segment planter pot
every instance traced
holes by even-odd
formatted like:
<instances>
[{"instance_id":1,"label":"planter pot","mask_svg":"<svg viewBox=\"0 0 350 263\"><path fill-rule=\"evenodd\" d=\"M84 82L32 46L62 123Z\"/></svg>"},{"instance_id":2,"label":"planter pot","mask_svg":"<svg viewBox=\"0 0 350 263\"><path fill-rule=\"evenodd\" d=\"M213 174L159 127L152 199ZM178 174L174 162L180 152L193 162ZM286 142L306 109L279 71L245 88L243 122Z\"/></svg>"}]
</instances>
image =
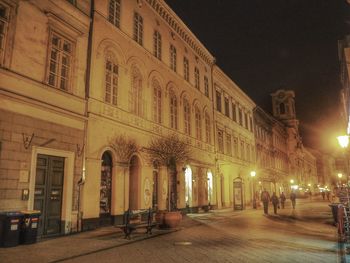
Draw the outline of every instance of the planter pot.
<instances>
[{"instance_id":1,"label":"planter pot","mask_svg":"<svg viewBox=\"0 0 350 263\"><path fill-rule=\"evenodd\" d=\"M156 221L159 227L160 228L164 228L166 227L164 221L164 217L165 213L164 211L160 211L156 213L155 218Z\"/></svg>"},{"instance_id":2,"label":"planter pot","mask_svg":"<svg viewBox=\"0 0 350 263\"><path fill-rule=\"evenodd\" d=\"M165 212L164 215L164 223L166 227L171 228L176 228L181 221L182 219L182 215L180 211L175 211L173 212Z\"/></svg>"}]
</instances>

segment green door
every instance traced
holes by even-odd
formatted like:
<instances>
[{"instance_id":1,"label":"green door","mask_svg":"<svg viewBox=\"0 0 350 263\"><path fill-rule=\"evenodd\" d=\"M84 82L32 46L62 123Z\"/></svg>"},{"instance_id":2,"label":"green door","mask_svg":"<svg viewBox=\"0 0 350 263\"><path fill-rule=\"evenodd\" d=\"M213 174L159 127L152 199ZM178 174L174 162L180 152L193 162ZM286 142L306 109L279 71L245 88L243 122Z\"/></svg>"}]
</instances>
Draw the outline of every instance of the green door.
<instances>
[{"instance_id":1,"label":"green door","mask_svg":"<svg viewBox=\"0 0 350 263\"><path fill-rule=\"evenodd\" d=\"M64 158L39 154L37 157L36 178L35 185L34 208L36 210L40 210L41 214L38 232L38 236L46 236L57 235L61 233L61 219L62 197L63 188L64 170Z\"/></svg>"}]
</instances>

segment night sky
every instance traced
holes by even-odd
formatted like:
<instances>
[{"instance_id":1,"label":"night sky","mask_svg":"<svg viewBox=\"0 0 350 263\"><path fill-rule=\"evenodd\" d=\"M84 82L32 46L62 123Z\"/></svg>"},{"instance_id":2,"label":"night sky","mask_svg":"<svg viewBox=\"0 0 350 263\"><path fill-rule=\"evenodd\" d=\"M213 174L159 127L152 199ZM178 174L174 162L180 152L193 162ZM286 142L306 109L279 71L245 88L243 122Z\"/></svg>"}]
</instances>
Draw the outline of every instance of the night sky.
<instances>
[{"instance_id":1,"label":"night sky","mask_svg":"<svg viewBox=\"0 0 350 263\"><path fill-rule=\"evenodd\" d=\"M345 0L166 0L166 2L184 22L217 60L217 65L245 92L260 106L266 111L271 112L271 98L269 94L281 88L294 90L296 94L296 106L297 116L300 121L300 129L304 145L327 151L332 150L336 134L344 130L339 130L339 96L340 84L337 42L346 33L345 18L349 12L349 6Z\"/></svg>"}]
</instances>

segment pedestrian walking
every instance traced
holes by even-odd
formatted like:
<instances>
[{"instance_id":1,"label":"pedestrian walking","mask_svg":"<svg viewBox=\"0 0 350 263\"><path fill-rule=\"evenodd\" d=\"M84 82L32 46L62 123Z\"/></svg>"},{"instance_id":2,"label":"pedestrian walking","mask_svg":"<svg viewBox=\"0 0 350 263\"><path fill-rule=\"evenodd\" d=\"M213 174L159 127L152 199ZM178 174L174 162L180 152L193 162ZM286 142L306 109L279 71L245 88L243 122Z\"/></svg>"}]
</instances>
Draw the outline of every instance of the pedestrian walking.
<instances>
[{"instance_id":1,"label":"pedestrian walking","mask_svg":"<svg viewBox=\"0 0 350 263\"><path fill-rule=\"evenodd\" d=\"M294 191L292 191L290 195L290 201L291 199L293 209L295 209L296 201L296 195Z\"/></svg>"},{"instance_id":2,"label":"pedestrian walking","mask_svg":"<svg viewBox=\"0 0 350 263\"><path fill-rule=\"evenodd\" d=\"M330 191L327 191L326 196L327 196L327 200L330 201Z\"/></svg>"},{"instance_id":3,"label":"pedestrian walking","mask_svg":"<svg viewBox=\"0 0 350 263\"><path fill-rule=\"evenodd\" d=\"M274 210L274 214L277 214L277 210L279 205L279 199L274 191L271 198L271 201L273 205Z\"/></svg>"},{"instance_id":4,"label":"pedestrian walking","mask_svg":"<svg viewBox=\"0 0 350 263\"><path fill-rule=\"evenodd\" d=\"M268 214L268 207L270 199L270 195L269 194L264 187L264 191L261 194L261 200L263 203L264 210L264 214Z\"/></svg>"},{"instance_id":5,"label":"pedestrian walking","mask_svg":"<svg viewBox=\"0 0 350 263\"><path fill-rule=\"evenodd\" d=\"M285 194L284 193L283 191L280 196L281 206L282 209L284 209L286 198Z\"/></svg>"},{"instance_id":6,"label":"pedestrian walking","mask_svg":"<svg viewBox=\"0 0 350 263\"><path fill-rule=\"evenodd\" d=\"M325 199L325 192L323 190L322 193L321 192L323 199L324 201Z\"/></svg>"}]
</instances>

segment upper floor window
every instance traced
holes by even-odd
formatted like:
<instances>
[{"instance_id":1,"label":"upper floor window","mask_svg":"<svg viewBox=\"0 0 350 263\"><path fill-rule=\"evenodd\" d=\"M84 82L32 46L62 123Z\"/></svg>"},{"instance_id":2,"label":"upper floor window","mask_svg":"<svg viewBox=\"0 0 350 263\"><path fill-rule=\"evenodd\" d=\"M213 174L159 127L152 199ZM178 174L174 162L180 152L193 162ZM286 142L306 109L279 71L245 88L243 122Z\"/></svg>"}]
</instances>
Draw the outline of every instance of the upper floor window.
<instances>
[{"instance_id":1,"label":"upper floor window","mask_svg":"<svg viewBox=\"0 0 350 263\"><path fill-rule=\"evenodd\" d=\"M250 161L250 146L248 143L246 146L246 160L249 161Z\"/></svg>"},{"instance_id":2,"label":"upper floor window","mask_svg":"<svg viewBox=\"0 0 350 263\"><path fill-rule=\"evenodd\" d=\"M280 102L279 107L280 114L285 114L286 112L285 104L283 103L281 103Z\"/></svg>"},{"instance_id":3,"label":"upper floor window","mask_svg":"<svg viewBox=\"0 0 350 263\"><path fill-rule=\"evenodd\" d=\"M221 100L221 94L217 89L216 91L216 105L217 111L221 112L222 111Z\"/></svg>"},{"instance_id":4,"label":"upper floor window","mask_svg":"<svg viewBox=\"0 0 350 263\"><path fill-rule=\"evenodd\" d=\"M184 130L186 134L190 135L191 133L190 116L190 105L187 99L184 99L183 103L184 111Z\"/></svg>"},{"instance_id":5,"label":"upper floor window","mask_svg":"<svg viewBox=\"0 0 350 263\"><path fill-rule=\"evenodd\" d=\"M219 129L218 128L218 133L217 131L218 137L218 150L220 153L224 153L224 149L223 138L223 131Z\"/></svg>"},{"instance_id":6,"label":"upper floor window","mask_svg":"<svg viewBox=\"0 0 350 263\"><path fill-rule=\"evenodd\" d=\"M205 97L206 95L209 99L209 84L208 77L206 76L204 76L204 87Z\"/></svg>"},{"instance_id":7,"label":"upper floor window","mask_svg":"<svg viewBox=\"0 0 350 263\"><path fill-rule=\"evenodd\" d=\"M195 66L194 72L195 84L195 88L200 89L200 78L199 69L196 67Z\"/></svg>"},{"instance_id":8,"label":"upper floor window","mask_svg":"<svg viewBox=\"0 0 350 263\"><path fill-rule=\"evenodd\" d=\"M233 143L234 152L233 152L235 157L238 157L238 151L239 153L238 144L238 139L235 137L234 136Z\"/></svg>"},{"instance_id":9,"label":"upper floor window","mask_svg":"<svg viewBox=\"0 0 350 263\"><path fill-rule=\"evenodd\" d=\"M176 59L177 57L176 52L176 48L172 45L170 45L170 68L174 71L176 72L177 71L176 68Z\"/></svg>"},{"instance_id":10,"label":"upper floor window","mask_svg":"<svg viewBox=\"0 0 350 263\"><path fill-rule=\"evenodd\" d=\"M189 62L187 58L185 56L183 61L184 73L184 79L187 81L189 81Z\"/></svg>"},{"instance_id":11,"label":"upper floor window","mask_svg":"<svg viewBox=\"0 0 350 263\"><path fill-rule=\"evenodd\" d=\"M53 87L67 91L69 87L71 78L72 63L73 57L73 43L69 40L53 31L51 31L50 36L49 42L48 63L48 84Z\"/></svg>"},{"instance_id":12,"label":"upper floor window","mask_svg":"<svg viewBox=\"0 0 350 263\"><path fill-rule=\"evenodd\" d=\"M208 114L206 112L205 117L205 130L206 136L205 140L206 138L206 143L210 143L211 139L209 138L211 138L211 134L210 129L211 129L210 118Z\"/></svg>"},{"instance_id":13,"label":"upper floor window","mask_svg":"<svg viewBox=\"0 0 350 263\"><path fill-rule=\"evenodd\" d=\"M253 131L253 123L252 118L253 117L249 116L250 130L252 133Z\"/></svg>"},{"instance_id":14,"label":"upper floor window","mask_svg":"<svg viewBox=\"0 0 350 263\"><path fill-rule=\"evenodd\" d=\"M141 45L143 45L143 19L136 11L134 14L134 25L133 36L134 40L140 44Z\"/></svg>"},{"instance_id":15,"label":"upper floor window","mask_svg":"<svg viewBox=\"0 0 350 263\"><path fill-rule=\"evenodd\" d=\"M119 28L120 26L120 4L121 6L120 0L110 0L109 3L109 13L108 20L114 25Z\"/></svg>"},{"instance_id":16,"label":"upper floor window","mask_svg":"<svg viewBox=\"0 0 350 263\"><path fill-rule=\"evenodd\" d=\"M140 72L138 68L134 67L132 71L131 82L131 86L129 95L129 99L130 111L135 114L141 116L142 116L142 77Z\"/></svg>"},{"instance_id":17,"label":"upper floor window","mask_svg":"<svg viewBox=\"0 0 350 263\"><path fill-rule=\"evenodd\" d=\"M229 106L229 100L226 96L224 100L225 108L225 115L228 117L230 117Z\"/></svg>"},{"instance_id":18,"label":"upper floor window","mask_svg":"<svg viewBox=\"0 0 350 263\"><path fill-rule=\"evenodd\" d=\"M248 114L246 113L244 113L245 121L245 125L244 125L247 130L249 128L248 119Z\"/></svg>"},{"instance_id":19,"label":"upper floor window","mask_svg":"<svg viewBox=\"0 0 350 263\"><path fill-rule=\"evenodd\" d=\"M161 123L161 117L162 107L161 102L162 94L160 86L158 82L159 81L153 80L152 87L153 85L153 120L158 123Z\"/></svg>"},{"instance_id":20,"label":"upper floor window","mask_svg":"<svg viewBox=\"0 0 350 263\"><path fill-rule=\"evenodd\" d=\"M232 147L231 140L231 136L230 134L226 134L226 150L228 155L232 156Z\"/></svg>"},{"instance_id":21,"label":"upper floor window","mask_svg":"<svg viewBox=\"0 0 350 263\"><path fill-rule=\"evenodd\" d=\"M197 106L195 109L195 115L196 131L196 137L199 141L200 140L202 139L201 132L202 129L201 124L201 115L200 111Z\"/></svg>"},{"instance_id":22,"label":"upper floor window","mask_svg":"<svg viewBox=\"0 0 350 263\"><path fill-rule=\"evenodd\" d=\"M118 65L114 63L112 59L107 57L106 61L105 70L105 102L110 103L114 105L117 105L118 82Z\"/></svg>"},{"instance_id":23,"label":"upper floor window","mask_svg":"<svg viewBox=\"0 0 350 263\"><path fill-rule=\"evenodd\" d=\"M171 128L176 129L178 129L178 106L177 99L176 95L172 92L170 94L170 124Z\"/></svg>"},{"instance_id":24,"label":"upper floor window","mask_svg":"<svg viewBox=\"0 0 350 263\"><path fill-rule=\"evenodd\" d=\"M232 108L232 118L236 123L237 121L237 113L236 104L234 103L231 104Z\"/></svg>"},{"instance_id":25,"label":"upper floor window","mask_svg":"<svg viewBox=\"0 0 350 263\"><path fill-rule=\"evenodd\" d=\"M154 34L154 56L158 58L160 61L161 59L161 36L159 32L157 31L155 31Z\"/></svg>"},{"instance_id":26,"label":"upper floor window","mask_svg":"<svg viewBox=\"0 0 350 263\"><path fill-rule=\"evenodd\" d=\"M5 46L6 38L8 29L9 17L9 8L8 8L0 3L0 64L2 64L2 60L4 56Z\"/></svg>"},{"instance_id":27,"label":"upper floor window","mask_svg":"<svg viewBox=\"0 0 350 263\"><path fill-rule=\"evenodd\" d=\"M241 148L240 146L241 150L241 159L244 160L245 156L245 152L244 143L245 142L241 141Z\"/></svg>"},{"instance_id":28,"label":"upper floor window","mask_svg":"<svg viewBox=\"0 0 350 263\"><path fill-rule=\"evenodd\" d=\"M243 115L242 110L240 107L238 111L239 119L239 123L242 127L243 125L243 118L242 113Z\"/></svg>"}]
</instances>

